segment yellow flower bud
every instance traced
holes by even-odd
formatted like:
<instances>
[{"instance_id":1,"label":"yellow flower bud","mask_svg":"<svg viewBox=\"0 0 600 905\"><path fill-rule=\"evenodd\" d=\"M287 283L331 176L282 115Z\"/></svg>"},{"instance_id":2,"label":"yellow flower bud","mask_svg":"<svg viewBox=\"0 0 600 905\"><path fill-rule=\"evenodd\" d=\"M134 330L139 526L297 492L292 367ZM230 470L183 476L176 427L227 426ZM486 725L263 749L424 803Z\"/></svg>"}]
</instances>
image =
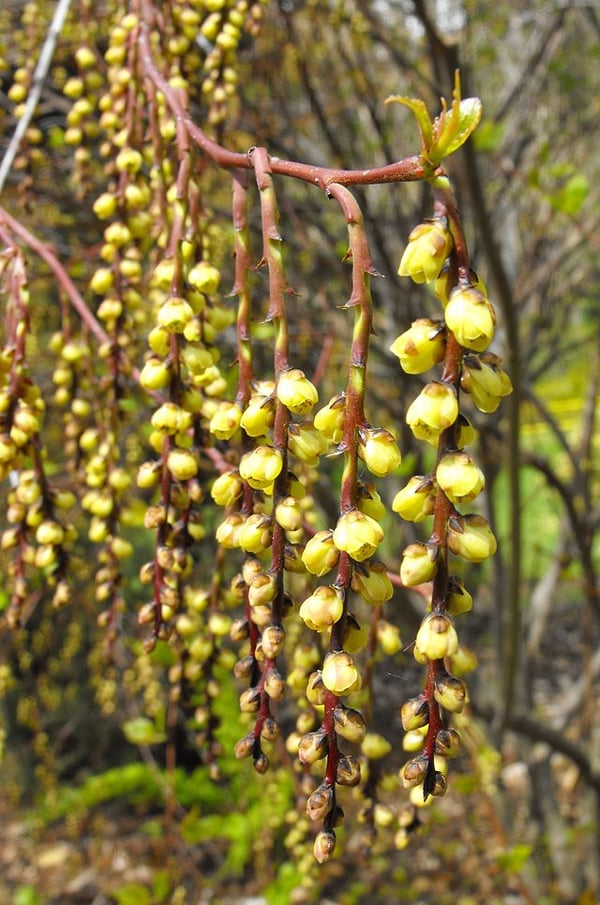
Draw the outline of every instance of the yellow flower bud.
<instances>
[{"instance_id":1,"label":"yellow flower bud","mask_svg":"<svg viewBox=\"0 0 600 905\"><path fill-rule=\"evenodd\" d=\"M173 296L166 299L158 310L157 320L158 326L163 328L169 333L182 333L185 327L192 319L194 315L193 309L185 299Z\"/></svg>"},{"instance_id":2,"label":"yellow flower bud","mask_svg":"<svg viewBox=\"0 0 600 905\"><path fill-rule=\"evenodd\" d=\"M195 456L190 450L175 448L169 451L167 462L168 469L172 475L176 480L183 481L187 480L195 476L198 471L198 464Z\"/></svg>"},{"instance_id":3,"label":"yellow flower bud","mask_svg":"<svg viewBox=\"0 0 600 905\"><path fill-rule=\"evenodd\" d=\"M471 562L480 562L493 555L497 548L497 543L486 519L482 516L474 514L463 516L454 516L449 519L447 541L449 549L455 554Z\"/></svg>"},{"instance_id":4,"label":"yellow flower bud","mask_svg":"<svg viewBox=\"0 0 600 905\"><path fill-rule=\"evenodd\" d=\"M359 760L355 757L347 755L340 756L337 764L335 780L336 784L349 787L353 787L359 784L361 779L361 765Z\"/></svg>"},{"instance_id":5,"label":"yellow flower bud","mask_svg":"<svg viewBox=\"0 0 600 905\"><path fill-rule=\"evenodd\" d=\"M400 771L400 779L404 788L412 788L421 785L423 782L429 766L429 760L425 755L421 754L405 763Z\"/></svg>"},{"instance_id":6,"label":"yellow flower bud","mask_svg":"<svg viewBox=\"0 0 600 905\"><path fill-rule=\"evenodd\" d=\"M452 616L456 616L471 610L473 606L473 599L470 593L466 589L462 580L456 576L450 576L449 580L448 595L446 601L447 612Z\"/></svg>"},{"instance_id":7,"label":"yellow flower bud","mask_svg":"<svg viewBox=\"0 0 600 905\"><path fill-rule=\"evenodd\" d=\"M335 651L327 654L324 661L322 672L323 685L335 695L342 696L347 695L360 688L361 680L359 672L351 655L345 651Z\"/></svg>"},{"instance_id":8,"label":"yellow flower bud","mask_svg":"<svg viewBox=\"0 0 600 905\"><path fill-rule=\"evenodd\" d=\"M319 457L327 451L327 441L315 427L311 422L291 423L288 428L288 444L290 452L303 462L309 465L313 466L318 464Z\"/></svg>"},{"instance_id":9,"label":"yellow flower bud","mask_svg":"<svg viewBox=\"0 0 600 905\"><path fill-rule=\"evenodd\" d=\"M244 522L240 528L238 537L239 545L245 552L257 554L262 552L270 546L272 541L271 520L263 515L257 514L253 514Z\"/></svg>"},{"instance_id":10,"label":"yellow flower bud","mask_svg":"<svg viewBox=\"0 0 600 905\"><path fill-rule=\"evenodd\" d=\"M381 759L387 755L392 749L391 743L383 736L377 733L369 732L366 735L361 745L361 753L367 758L371 760Z\"/></svg>"},{"instance_id":11,"label":"yellow flower bud","mask_svg":"<svg viewBox=\"0 0 600 905\"><path fill-rule=\"evenodd\" d=\"M263 652L267 658L274 659L283 651L285 640L285 633L283 626L272 624L265 627L263 631L261 640Z\"/></svg>"},{"instance_id":12,"label":"yellow flower bud","mask_svg":"<svg viewBox=\"0 0 600 905\"><path fill-rule=\"evenodd\" d=\"M321 670L316 670L309 676L305 691L307 699L314 707L321 706L325 703L326 691L327 691L323 683Z\"/></svg>"},{"instance_id":13,"label":"yellow flower bud","mask_svg":"<svg viewBox=\"0 0 600 905\"><path fill-rule=\"evenodd\" d=\"M441 361L445 355L446 338L444 329L440 322L426 318L422 318L414 321L409 329L400 335L390 347L390 351L399 358L402 369L408 374L420 374L425 372Z\"/></svg>"},{"instance_id":14,"label":"yellow flower bud","mask_svg":"<svg viewBox=\"0 0 600 905\"><path fill-rule=\"evenodd\" d=\"M313 853L316 860L319 864L325 863L333 856L336 844L336 838L335 833L331 830L318 832L313 847Z\"/></svg>"},{"instance_id":15,"label":"yellow flower bud","mask_svg":"<svg viewBox=\"0 0 600 905\"><path fill-rule=\"evenodd\" d=\"M210 492L212 498L217 505L225 507L231 506L241 495L243 491L243 483L237 471L233 470L220 475L215 479Z\"/></svg>"},{"instance_id":16,"label":"yellow flower bud","mask_svg":"<svg viewBox=\"0 0 600 905\"><path fill-rule=\"evenodd\" d=\"M369 558L375 553L378 546L383 539L384 533L378 522L356 509L352 509L340 516L333 534L333 541L338 550L348 553L354 559L359 562Z\"/></svg>"},{"instance_id":17,"label":"yellow flower bud","mask_svg":"<svg viewBox=\"0 0 600 905\"><path fill-rule=\"evenodd\" d=\"M481 356L465 355L463 359L463 369L461 379L461 387L470 394L476 407L481 411L487 413L492 413L497 410L503 397L512 393L512 386L509 376L501 368L501 359L492 353L485 353Z\"/></svg>"},{"instance_id":18,"label":"yellow flower bud","mask_svg":"<svg viewBox=\"0 0 600 905\"><path fill-rule=\"evenodd\" d=\"M467 699L467 691L465 683L459 679L445 671L437 674L435 678L434 691L434 697L439 704L447 710L453 713L460 713L464 708L465 703Z\"/></svg>"},{"instance_id":19,"label":"yellow flower bud","mask_svg":"<svg viewBox=\"0 0 600 905\"><path fill-rule=\"evenodd\" d=\"M476 654L469 648L460 644L458 649L449 659L450 667L453 673L459 676L471 672L477 668L478 664L478 660Z\"/></svg>"},{"instance_id":20,"label":"yellow flower bud","mask_svg":"<svg viewBox=\"0 0 600 905\"><path fill-rule=\"evenodd\" d=\"M401 719L403 728L406 732L422 728L428 725L429 719L429 707L427 699L422 695L410 699L403 704L401 708Z\"/></svg>"},{"instance_id":21,"label":"yellow flower bud","mask_svg":"<svg viewBox=\"0 0 600 905\"><path fill-rule=\"evenodd\" d=\"M299 615L308 627L314 631L321 632L329 628L339 620L343 613L343 594L339 589L332 586L323 586L317 588L314 593L304 600L299 609Z\"/></svg>"},{"instance_id":22,"label":"yellow flower bud","mask_svg":"<svg viewBox=\"0 0 600 905\"><path fill-rule=\"evenodd\" d=\"M359 445L358 449L359 455L364 461L371 473L380 477L386 476L398 467L401 461L401 454L398 448L395 437L388 431L383 429L364 428L359 431Z\"/></svg>"},{"instance_id":23,"label":"yellow flower bud","mask_svg":"<svg viewBox=\"0 0 600 905\"><path fill-rule=\"evenodd\" d=\"M268 574L260 571L252 580L248 588L248 599L250 606L264 605L271 602L274 598L276 589L275 578L272 574Z\"/></svg>"},{"instance_id":24,"label":"yellow flower bud","mask_svg":"<svg viewBox=\"0 0 600 905\"><path fill-rule=\"evenodd\" d=\"M454 729L441 729L436 736L435 748L436 762L439 757L453 757L457 755L461 745L459 733Z\"/></svg>"},{"instance_id":25,"label":"yellow flower bud","mask_svg":"<svg viewBox=\"0 0 600 905\"><path fill-rule=\"evenodd\" d=\"M257 394L252 396L247 407L242 414L241 419L241 426L248 436L254 437L263 436L272 425L274 420L274 410L275 402L272 396Z\"/></svg>"},{"instance_id":26,"label":"yellow flower bud","mask_svg":"<svg viewBox=\"0 0 600 905\"><path fill-rule=\"evenodd\" d=\"M343 703L338 703L334 710L334 716L335 730L340 736L346 740L354 743L358 743L362 742L366 734L366 724L364 718L358 710L346 707Z\"/></svg>"},{"instance_id":27,"label":"yellow flower bud","mask_svg":"<svg viewBox=\"0 0 600 905\"><path fill-rule=\"evenodd\" d=\"M315 763L326 756L328 751L328 741L326 733L321 729L304 735L301 739L298 748L298 755L300 762L304 765L311 765Z\"/></svg>"},{"instance_id":28,"label":"yellow flower bud","mask_svg":"<svg viewBox=\"0 0 600 905\"><path fill-rule=\"evenodd\" d=\"M446 614L432 612L426 615L422 621L415 640L415 649L430 661L442 659L455 653L458 648L458 637L452 619Z\"/></svg>"},{"instance_id":29,"label":"yellow flower bud","mask_svg":"<svg viewBox=\"0 0 600 905\"><path fill-rule=\"evenodd\" d=\"M391 599L393 595L393 586L385 566L377 561L367 564L357 565L353 572L351 584L353 590L357 593L370 605L378 606Z\"/></svg>"},{"instance_id":30,"label":"yellow flower bud","mask_svg":"<svg viewBox=\"0 0 600 905\"><path fill-rule=\"evenodd\" d=\"M417 542L407 546L403 551L400 572L400 576L404 585L410 587L424 583L431 580L437 572L438 547L429 543Z\"/></svg>"},{"instance_id":31,"label":"yellow flower bud","mask_svg":"<svg viewBox=\"0 0 600 905\"><path fill-rule=\"evenodd\" d=\"M171 402L165 402L156 410L151 419L151 423L153 428L161 433L173 435L187 431L191 426L192 422L192 415L176 404Z\"/></svg>"},{"instance_id":32,"label":"yellow flower bud","mask_svg":"<svg viewBox=\"0 0 600 905\"><path fill-rule=\"evenodd\" d=\"M328 782L323 782L308 798L306 806L306 813L311 820L322 820L329 814L332 809L334 801L334 791L332 786Z\"/></svg>"},{"instance_id":33,"label":"yellow flower bud","mask_svg":"<svg viewBox=\"0 0 600 905\"><path fill-rule=\"evenodd\" d=\"M93 205L93 211L100 220L106 220L113 216L117 210L117 199L115 195L108 192L100 194Z\"/></svg>"},{"instance_id":34,"label":"yellow flower bud","mask_svg":"<svg viewBox=\"0 0 600 905\"><path fill-rule=\"evenodd\" d=\"M316 576L320 577L324 575L337 565L339 558L339 551L335 545L333 539L333 531L329 530L318 531L312 538L307 541L302 554L302 560L307 571Z\"/></svg>"},{"instance_id":35,"label":"yellow flower bud","mask_svg":"<svg viewBox=\"0 0 600 905\"><path fill-rule=\"evenodd\" d=\"M36 540L38 544L45 545L58 545L63 542L65 535L64 529L58 522L51 520L44 520L38 527L36 531Z\"/></svg>"},{"instance_id":36,"label":"yellow flower bud","mask_svg":"<svg viewBox=\"0 0 600 905\"><path fill-rule=\"evenodd\" d=\"M318 400L318 391L301 369L292 369L282 373L278 381L276 392L278 398L283 405L295 414L304 415L309 413Z\"/></svg>"},{"instance_id":37,"label":"yellow flower bud","mask_svg":"<svg viewBox=\"0 0 600 905\"><path fill-rule=\"evenodd\" d=\"M409 276L417 283L431 282L437 278L452 247L452 241L445 222L441 219L436 219L430 222L423 223L414 228L409 235L408 244L403 254L398 270L399 276Z\"/></svg>"},{"instance_id":38,"label":"yellow flower bud","mask_svg":"<svg viewBox=\"0 0 600 905\"><path fill-rule=\"evenodd\" d=\"M171 373L169 367L160 358L152 357L146 361L140 373L139 380L141 386L148 391L153 391L161 389L165 387L170 383L171 377Z\"/></svg>"},{"instance_id":39,"label":"yellow flower bud","mask_svg":"<svg viewBox=\"0 0 600 905\"><path fill-rule=\"evenodd\" d=\"M217 528L215 533L216 541L226 549L233 549L240 546L239 540L239 536L241 528L244 523L244 518L238 513L227 516Z\"/></svg>"},{"instance_id":40,"label":"yellow flower bud","mask_svg":"<svg viewBox=\"0 0 600 905\"><path fill-rule=\"evenodd\" d=\"M433 513L435 501L435 491L432 480L420 475L412 477L406 485L396 494L392 503L392 509L404 519L415 523L420 522Z\"/></svg>"},{"instance_id":41,"label":"yellow flower bud","mask_svg":"<svg viewBox=\"0 0 600 905\"><path fill-rule=\"evenodd\" d=\"M382 501L380 496L373 483L369 482L358 482L357 489L357 508L362 512L377 521L381 521L385 517L386 509Z\"/></svg>"},{"instance_id":42,"label":"yellow flower bud","mask_svg":"<svg viewBox=\"0 0 600 905\"><path fill-rule=\"evenodd\" d=\"M382 652L388 656L392 656L397 653L402 649L402 641L399 628L386 620L380 619L377 624L376 629L377 640Z\"/></svg>"},{"instance_id":43,"label":"yellow flower bud","mask_svg":"<svg viewBox=\"0 0 600 905\"><path fill-rule=\"evenodd\" d=\"M484 294L472 286L462 287L458 286L452 291L444 313L447 326L454 334L459 344L465 348L478 352L484 351L490 343L494 335L495 321L494 309Z\"/></svg>"},{"instance_id":44,"label":"yellow flower bud","mask_svg":"<svg viewBox=\"0 0 600 905\"><path fill-rule=\"evenodd\" d=\"M249 483L252 488L261 490L269 486L278 476L282 468L282 458L280 452L266 445L256 447L253 451L242 456L239 467L240 476Z\"/></svg>"},{"instance_id":45,"label":"yellow flower bud","mask_svg":"<svg viewBox=\"0 0 600 905\"><path fill-rule=\"evenodd\" d=\"M344 649L353 654L363 649L367 643L368 639L368 633L364 626L360 625L352 613L348 612L344 626L343 639L343 643Z\"/></svg>"},{"instance_id":46,"label":"yellow flower bud","mask_svg":"<svg viewBox=\"0 0 600 905\"><path fill-rule=\"evenodd\" d=\"M220 280L220 273L214 266L205 261L201 261L190 270L187 277L187 281L193 288L202 293L207 294L212 294L218 291Z\"/></svg>"},{"instance_id":47,"label":"yellow flower bud","mask_svg":"<svg viewBox=\"0 0 600 905\"><path fill-rule=\"evenodd\" d=\"M476 498L485 486L485 478L483 473L466 451L455 451L442 456L436 470L436 478L438 485L452 503L458 504L471 501Z\"/></svg>"},{"instance_id":48,"label":"yellow flower bud","mask_svg":"<svg viewBox=\"0 0 600 905\"><path fill-rule=\"evenodd\" d=\"M318 430L330 441L337 444L342 440L345 410L346 397L346 393L341 393L329 400L329 402L314 415L314 426Z\"/></svg>"},{"instance_id":49,"label":"yellow flower bud","mask_svg":"<svg viewBox=\"0 0 600 905\"><path fill-rule=\"evenodd\" d=\"M410 405L406 415L406 421L417 439L427 440L435 445L441 432L452 425L458 417L459 409L456 393L453 387L439 382L431 382L425 386L418 396Z\"/></svg>"},{"instance_id":50,"label":"yellow flower bud","mask_svg":"<svg viewBox=\"0 0 600 905\"><path fill-rule=\"evenodd\" d=\"M221 402L210 420L209 430L217 439L228 440L233 436L240 425L241 417L241 411L238 405L228 402Z\"/></svg>"},{"instance_id":51,"label":"yellow flower bud","mask_svg":"<svg viewBox=\"0 0 600 905\"><path fill-rule=\"evenodd\" d=\"M285 531L292 532L301 529L303 524L303 514L298 502L293 496L287 496L278 502L275 509L275 520Z\"/></svg>"}]
</instances>

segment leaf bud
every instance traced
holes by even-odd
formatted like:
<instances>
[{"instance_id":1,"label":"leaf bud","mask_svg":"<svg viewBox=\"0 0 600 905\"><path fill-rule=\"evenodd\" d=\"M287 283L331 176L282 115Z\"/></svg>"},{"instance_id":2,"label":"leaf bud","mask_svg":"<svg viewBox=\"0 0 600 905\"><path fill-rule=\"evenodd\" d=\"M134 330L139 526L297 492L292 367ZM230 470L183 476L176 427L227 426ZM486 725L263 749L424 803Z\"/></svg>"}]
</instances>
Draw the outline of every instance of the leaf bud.
<instances>
[{"instance_id":1,"label":"leaf bud","mask_svg":"<svg viewBox=\"0 0 600 905\"><path fill-rule=\"evenodd\" d=\"M308 733L301 738L298 748L298 757L301 763L306 766L310 766L327 755L329 745L327 735L323 729Z\"/></svg>"},{"instance_id":2,"label":"leaf bud","mask_svg":"<svg viewBox=\"0 0 600 905\"><path fill-rule=\"evenodd\" d=\"M366 724L363 716L358 710L347 707L339 702L334 709L334 720L335 730L341 737L350 742L355 743L361 743L365 737L366 733Z\"/></svg>"},{"instance_id":3,"label":"leaf bud","mask_svg":"<svg viewBox=\"0 0 600 905\"><path fill-rule=\"evenodd\" d=\"M436 478L438 485L451 502L455 504L469 502L476 498L485 486L485 478L483 473L473 460L469 453L462 450L457 450L444 455L439 462L436 471Z\"/></svg>"},{"instance_id":4,"label":"leaf bud","mask_svg":"<svg viewBox=\"0 0 600 905\"><path fill-rule=\"evenodd\" d=\"M408 374L421 374L432 368L436 364L443 360L445 352L446 342L445 332L441 323L427 318L421 318L414 321L410 328L399 336L390 347L390 351L399 358L402 369Z\"/></svg>"},{"instance_id":5,"label":"leaf bud","mask_svg":"<svg viewBox=\"0 0 600 905\"><path fill-rule=\"evenodd\" d=\"M447 228L445 219L437 218L432 221L420 224L411 231L398 270L399 276L410 276L415 283L431 282L437 278L452 247L452 240Z\"/></svg>"},{"instance_id":6,"label":"leaf bud","mask_svg":"<svg viewBox=\"0 0 600 905\"><path fill-rule=\"evenodd\" d=\"M340 696L347 695L360 688L361 680L359 672L351 655L345 651L335 651L327 654L323 663L322 676L325 687L334 694Z\"/></svg>"},{"instance_id":7,"label":"leaf bud","mask_svg":"<svg viewBox=\"0 0 600 905\"><path fill-rule=\"evenodd\" d=\"M353 787L359 784L361 779L361 765L358 758L348 755L343 755L339 757L336 770L336 784L344 786Z\"/></svg>"},{"instance_id":8,"label":"leaf bud","mask_svg":"<svg viewBox=\"0 0 600 905\"><path fill-rule=\"evenodd\" d=\"M343 613L344 598L341 590L333 586L317 587L314 593L304 600L299 609L299 615L308 627L314 631L321 632L329 628L339 620Z\"/></svg>"},{"instance_id":9,"label":"leaf bud","mask_svg":"<svg viewBox=\"0 0 600 905\"><path fill-rule=\"evenodd\" d=\"M423 695L419 695L410 699L403 704L401 708L401 719L403 728L406 732L424 727L429 723L429 708L427 699Z\"/></svg>"},{"instance_id":10,"label":"leaf bud","mask_svg":"<svg viewBox=\"0 0 600 905\"><path fill-rule=\"evenodd\" d=\"M452 516L448 522L447 544L450 550L455 554L471 562L480 562L493 555L497 548L497 543L486 519L482 516L475 514L463 516Z\"/></svg>"},{"instance_id":11,"label":"leaf bud","mask_svg":"<svg viewBox=\"0 0 600 905\"><path fill-rule=\"evenodd\" d=\"M393 594L393 586L385 566L380 561L363 564L359 564L353 571L351 582L352 589L361 596L364 601L373 606L379 606L392 598Z\"/></svg>"},{"instance_id":12,"label":"leaf bud","mask_svg":"<svg viewBox=\"0 0 600 905\"><path fill-rule=\"evenodd\" d=\"M372 556L383 539L384 533L378 522L357 509L352 509L340 516L333 534L333 541L338 550L348 553L353 559L360 562Z\"/></svg>"},{"instance_id":13,"label":"leaf bud","mask_svg":"<svg viewBox=\"0 0 600 905\"><path fill-rule=\"evenodd\" d=\"M301 369L290 369L282 373L278 380L276 392L278 400L294 414L304 415L309 413L318 400L318 393L316 388Z\"/></svg>"},{"instance_id":14,"label":"leaf bud","mask_svg":"<svg viewBox=\"0 0 600 905\"><path fill-rule=\"evenodd\" d=\"M361 751L364 756L370 760L374 760L381 759L389 754L392 748L391 744L383 735L369 731L366 735L361 745Z\"/></svg>"},{"instance_id":15,"label":"leaf bud","mask_svg":"<svg viewBox=\"0 0 600 905\"><path fill-rule=\"evenodd\" d=\"M400 570L400 575L403 585L413 587L431 580L437 572L438 554L438 547L431 543L416 542L407 546L402 553L402 560Z\"/></svg>"},{"instance_id":16,"label":"leaf bud","mask_svg":"<svg viewBox=\"0 0 600 905\"><path fill-rule=\"evenodd\" d=\"M323 781L309 797L306 804L306 812L309 818L314 821L319 820L323 820L331 811L334 804L334 791L332 786L327 781Z\"/></svg>"},{"instance_id":17,"label":"leaf bud","mask_svg":"<svg viewBox=\"0 0 600 905\"><path fill-rule=\"evenodd\" d=\"M324 530L318 532L311 538L307 541L302 554L302 560L307 571L316 576L320 577L324 575L337 565L339 558L339 551L333 542L333 530Z\"/></svg>"},{"instance_id":18,"label":"leaf bud","mask_svg":"<svg viewBox=\"0 0 600 905\"><path fill-rule=\"evenodd\" d=\"M456 286L452 291L444 313L447 326L454 334L458 343L465 348L478 352L484 351L490 343L494 335L495 319L494 309L484 294L473 286Z\"/></svg>"},{"instance_id":19,"label":"leaf bud","mask_svg":"<svg viewBox=\"0 0 600 905\"><path fill-rule=\"evenodd\" d=\"M358 452L360 457L365 463L370 472L376 476L381 477L387 476L399 466L401 461L401 454L394 436L388 431L383 429L363 428L359 432L359 441Z\"/></svg>"},{"instance_id":20,"label":"leaf bud","mask_svg":"<svg viewBox=\"0 0 600 905\"><path fill-rule=\"evenodd\" d=\"M320 865L330 860L334 853L336 844L336 838L335 833L331 830L319 832L315 839L313 847L313 853L315 858Z\"/></svg>"},{"instance_id":21,"label":"leaf bud","mask_svg":"<svg viewBox=\"0 0 600 905\"><path fill-rule=\"evenodd\" d=\"M282 458L280 452L267 445L262 445L255 448L252 452L244 454L241 459L239 467L240 476L254 489L263 489L269 486L274 481L281 471L282 467Z\"/></svg>"},{"instance_id":22,"label":"leaf bud","mask_svg":"<svg viewBox=\"0 0 600 905\"><path fill-rule=\"evenodd\" d=\"M411 478L406 485L397 492L392 503L392 509L404 519L415 523L420 522L433 513L435 501L435 491L432 479L417 474Z\"/></svg>"},{"instance_id":23,"label":"leaf bud","mask_svg":"<svg viewBox=\"0 0 600 905\"><path fill-rule=\"evenodd\" d=\"M408 408L406 415L406 421L416 438L435 444L441 432L451 426L456 421L459 411L458 401L455 389L451 386L440 382L435 381L427 384Z\"/></svg>"},{"instance_id":24,"label":"leaf bud","mask_svg":"<svg viewBox=\"0 0 600 905\"><path fill-rule=\"evenodd\" d=\"M426 615L422 621L415 640L415 650L425 656L429 661L442 659L455 653L458 648L458 637L452 619L445 614L433 612Z\"/></svg>"}]
</instances>

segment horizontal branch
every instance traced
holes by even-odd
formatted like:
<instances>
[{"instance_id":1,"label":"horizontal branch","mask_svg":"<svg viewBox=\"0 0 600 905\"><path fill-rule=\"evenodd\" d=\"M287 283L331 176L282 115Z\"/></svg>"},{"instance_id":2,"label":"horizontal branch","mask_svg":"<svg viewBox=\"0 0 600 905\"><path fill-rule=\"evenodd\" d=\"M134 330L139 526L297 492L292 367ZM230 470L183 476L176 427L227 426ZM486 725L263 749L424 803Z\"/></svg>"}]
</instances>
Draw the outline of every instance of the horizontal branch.
<instances>
[{"instance_id":1,"label":"horizontal branch","mask_svg":"<svg viewBox=\"0 0 600 905\"><path fill-rule=\"evenodd\" d=\"M350 170L321 167L274 157L269 158L271 172L308 182L326 191L328 186L334 183L344 186L418 181L431 178L436 170L418 154L381 167L368 169ZM146 75L162 93L178 122L183 123L190 137L206 155L222 168L252 169L252 165L249 154L231 151L209 138L195 122L180 102L176 91L172 89L153 61L148 34L148 24L143 22L140 32L141 57Z\"/></svg>"}]
</instances>

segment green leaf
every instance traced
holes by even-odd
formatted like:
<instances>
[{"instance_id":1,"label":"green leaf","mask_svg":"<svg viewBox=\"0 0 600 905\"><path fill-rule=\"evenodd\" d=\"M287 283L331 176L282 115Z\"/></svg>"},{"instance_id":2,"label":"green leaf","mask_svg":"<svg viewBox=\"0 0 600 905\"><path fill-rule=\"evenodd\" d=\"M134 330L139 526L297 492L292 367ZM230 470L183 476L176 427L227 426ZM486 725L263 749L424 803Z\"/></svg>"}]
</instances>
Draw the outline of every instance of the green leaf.
<instances>
[{"instance_id":1,"label":"green leaf","mask_svg":"<svg viewBox=\"0 0 600 905\"><path fill-rule=\"evenodd\" d=\"M42 905L43 900L40 894L33 886L27 884L25 885L19 885L14 891L12 900L14 905Z\"/></svg>"},{"instance_id":2,"label":"green leaf","mask_svg":"<svg viewBox=\"0 0 600 905\"><path fill-rule=\"evenodd\" d=\"M140 884L134 883L128 883L112 893L118 904L119 905L151 905L152 897L148 888Z\"/></svg>"},{"instance_id":3,"label":"green leaf","mask_svg":"<svg viewBox=\"0 0 600 905\"><path fill-rule=\"evenodd\" d=\"M574 215L578 214L589 193L589 183L584 174L576 173L563 185L559 191L550 196L550 202L553 208L556 210L569 215Z\"/></svg>"},{"instance_id":4,"label":"green leaf","mask_svg":"<svg viewBox=\"0 0 600 905\"><path fill-rule=\"evenodd\" d=\"M498 865L509 872L513 873L517 873L522 869L534 850L532 845L522 843L515 845L506 852L497 856Z\"/></svg>"},{"instance_id":5,"label":"green leaf","mask_svg":"<svg viewBox=\"0 0 600 905\"><path fill-rule=\"evenodd\" d=\"M386 103L396 102L408 107L413 113L418 123L421 139L422 150L425 154L430 147L433 136L433 125L425 104L422 100L398 95L394 95L386 98Z\"/></svg>"},{"instance_id":6,"label":"green leaf","mask_svg":"<svg viewBox=\"0 0 600 905\"><path fill-rule=\"evenodd\" d=\"M454 135L448 143L444 152L444 156L448 156L453 153L461 147L476 128L481 119L483 107L480 99L475 97L462 100L459 105L457 121L454 130Z\"/></svg>"},{"instance_id":7,"label":"green leaf","mask_svg":"<svg viewBox=\"0 0 600 905\"><path fill-rule=\"evenodd\" d=\"M453 153L461 147L478 125L482 115L482 105L479 98L468 98L462 101L461 96L460 74L457 69L455 76L455 82L452 104L449 113L445 108L445 104L443 100L443 111L434 123L434 139L429 150L429 161L437 167L443 158Z\"/></svg>"},{"instance_id":8,"label":"green leaf","mask_svg":"<svg viewBox=\"0 0 600 905\"><path fill-rule=\"evenodd\" d=\"M166 736L164 732L159 732L156 727L153 721L145 717L140 717L128 721L123 724L123 731L127 739L131 744L138 745L152 745L161 743L166 740Z\"/></svg>"}]
</instances>

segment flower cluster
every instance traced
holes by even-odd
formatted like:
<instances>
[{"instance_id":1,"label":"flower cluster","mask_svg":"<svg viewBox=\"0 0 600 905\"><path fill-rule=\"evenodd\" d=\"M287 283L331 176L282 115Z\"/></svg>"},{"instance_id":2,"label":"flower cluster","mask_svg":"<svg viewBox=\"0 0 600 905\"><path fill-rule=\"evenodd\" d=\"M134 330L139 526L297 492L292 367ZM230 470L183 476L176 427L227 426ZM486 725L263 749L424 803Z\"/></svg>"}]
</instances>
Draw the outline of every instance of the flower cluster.
<instances>
[{"instance_id":1,"label":"flower cluster","mask_svg":"<svg viewBox=\"0 0 600 905\"><path fill-rule=\"evenodd\" d=\"M458 751L458 733L447 725L447 715L461 712L468 698L466 684L450 670L462 671L473 666L471 653L461 647L453 618L471 609L472 599L460 578L454 573L452 557L478 563L494 554L497 543L486 519L478 513L461 514L457 508L474 501L485 487L484 474L466 448L474 433L461 411L461 390L481 412L493 412L512 387L497 355L487 351L494 335L495 314L482 285L466 267L460 226L447 179L433 181L438 195L438 209L448 212L413 231L399 268L400 275L411 276L416 283L433 282L443 307L443 319L419 318L390 346L406 374L423 374L439 363L444 363L442 377L428 381L406 411L406 420L415 437L433 446L437 452L431 473L412 477L394 498L392 508L404 519L418 524L432 515L434 524L427 540L409 544L403 552L400 574L405 587L426 586L431 605L417 633L413 650L416 661L428 667L424 692L404 704L401 711L405 750L415 755L401 768L400 779L416 806L446 792L447 758ZM452 238L460 236L460 254ZM452 213L452 231L447 219Z\"/></svg>"}]
</instances>

